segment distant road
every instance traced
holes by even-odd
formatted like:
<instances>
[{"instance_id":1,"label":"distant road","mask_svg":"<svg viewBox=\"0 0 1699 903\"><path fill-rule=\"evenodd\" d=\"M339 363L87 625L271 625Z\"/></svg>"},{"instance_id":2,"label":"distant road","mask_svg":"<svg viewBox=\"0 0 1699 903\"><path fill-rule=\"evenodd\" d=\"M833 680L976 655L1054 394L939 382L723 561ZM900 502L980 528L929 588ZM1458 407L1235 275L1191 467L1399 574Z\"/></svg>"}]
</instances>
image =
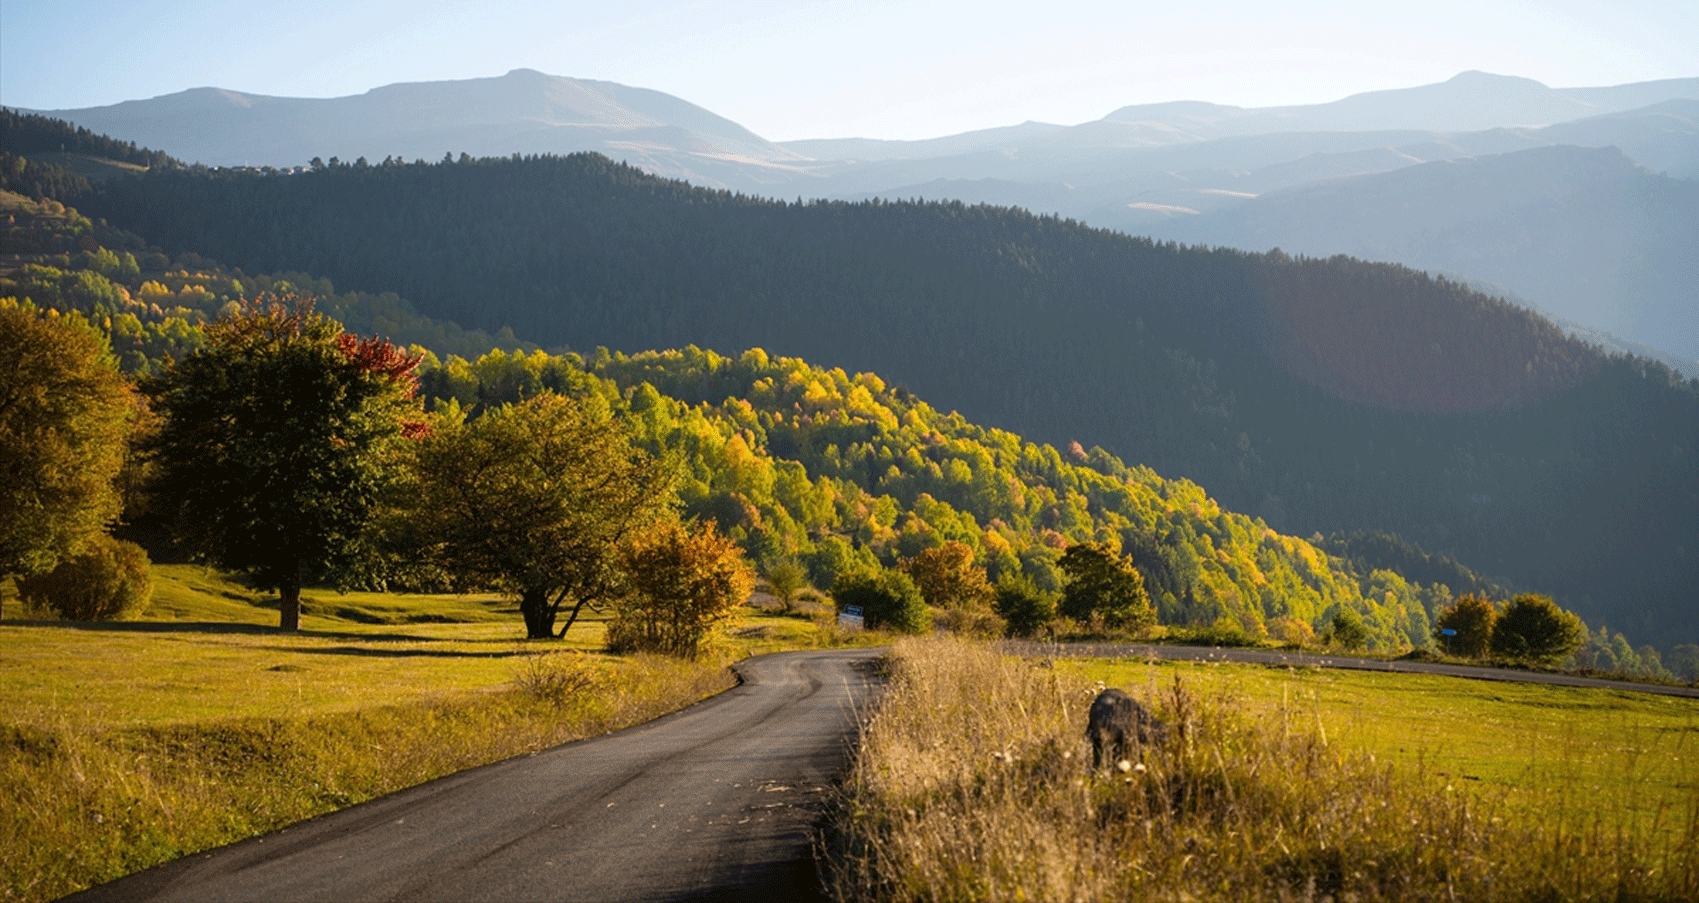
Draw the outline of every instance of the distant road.
<instances>
[{"instance_id":1,"label":"distant road","mask_svg":"<svg viewBox=\"0 0 1699 903\"><path fill-rule=\"evenodd\" d=\"M876 686L865 666L879 651L837 650L763 656L739 664L743 685L691 708L631 729L450 776L260 837L170 863L73 896L77 901L542 901L808 900L817 894L811 835L825 791L845 766L862 712Z\"/></svg>"},{"instance_id":2,"label":"distant road","mask_svg":"<svg viewBox=\"0 0 1699 903\"><path fill-rule=\"evenodd\" d=\"M1008 642L1003 647L1014 654L1041 657L1063 657L1150 658L1174 661L1208 661L1443 675L1473 679L1529 683L1627 691L1693 698L1699 698L1699 687L1676 686L1532 671L1430 662L1370 659L1345 656L1287 652L1274 650L1137 644Z\"/></svg>"}]
</instances>

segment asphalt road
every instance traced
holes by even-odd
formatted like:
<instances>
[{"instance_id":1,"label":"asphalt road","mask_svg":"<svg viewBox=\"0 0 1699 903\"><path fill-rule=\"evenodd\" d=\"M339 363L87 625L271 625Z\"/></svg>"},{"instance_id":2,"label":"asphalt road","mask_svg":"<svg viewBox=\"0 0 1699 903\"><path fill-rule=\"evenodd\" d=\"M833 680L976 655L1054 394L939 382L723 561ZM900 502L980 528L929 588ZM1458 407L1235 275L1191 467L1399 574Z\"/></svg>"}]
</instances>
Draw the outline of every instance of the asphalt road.
<instances>
[{"instance_id":1,"label":"asphalt road","mask_svg":"<svg viewBox=\"0 0 1699 903\"><path fill-rule=\"evenodd\" d=\"M1298 667L1314 667L1391 672L1432 674L1483 680L1519 682L1648 693L1699 699L1699 687L1658 684L1588 677L1578 675L1432 662L1372 659L1344 656L1289 652L1276 650L1107 643L1058 643L1010 642L1003 645L1008 652L1031 657L1077 657L1142 658L1185 661L1214 661Z\"/></svg>"},{"instance_id":2,"label":"asphalt road","mask_svg":"<svg viewBox=\"0 0 1699 903\"><path fill-rule=\"evenodd\" d=\"M626 731L467 771L240 843L179 860L70 897L80 901L549 901L808 900L817 894L811 835L826 788L847 762L862 711L876 685L865 666L878 654L866 649L768 655L739 664L743 685L695 706Z\"/></svg>"}]
</instances>

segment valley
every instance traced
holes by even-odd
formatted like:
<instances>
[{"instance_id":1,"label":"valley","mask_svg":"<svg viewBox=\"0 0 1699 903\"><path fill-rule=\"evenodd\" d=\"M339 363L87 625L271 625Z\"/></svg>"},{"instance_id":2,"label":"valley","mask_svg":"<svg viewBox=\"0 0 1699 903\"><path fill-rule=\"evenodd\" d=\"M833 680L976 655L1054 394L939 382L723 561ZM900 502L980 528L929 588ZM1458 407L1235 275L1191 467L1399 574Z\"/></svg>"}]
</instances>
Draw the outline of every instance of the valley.
<instances>
[{"instance_id":1,"label":"valley","mask_svg":"<svg viewBox=\"0 0 1699 903\"><path fill-rule=\"evenodd\" d=\"M588 897L814 894L836 899L1427 899L1688 899L1698 886L1699 791L1689 776L1699 667L1699 351L1691 247L1699 244L1699 78L1568 89L1484 72L1310 105L1136 104L1072 126L1037 121L922 140L769 139L679 95L521 68L498 77L395 83L357 95L309 99L209 88L41 116L0 109L0 370L0 565L1 825L29 842L0 848L0 900L45 900L133 874L88 899L343 895L532 898L572 887ZM1126 687L1167 725L1166 742L1092 774L1084 711L1105 685ZM259 482L208 491L213 478L263 459ZM59 440L101 436L99 461Z\"/></svg>"}]
</instances>

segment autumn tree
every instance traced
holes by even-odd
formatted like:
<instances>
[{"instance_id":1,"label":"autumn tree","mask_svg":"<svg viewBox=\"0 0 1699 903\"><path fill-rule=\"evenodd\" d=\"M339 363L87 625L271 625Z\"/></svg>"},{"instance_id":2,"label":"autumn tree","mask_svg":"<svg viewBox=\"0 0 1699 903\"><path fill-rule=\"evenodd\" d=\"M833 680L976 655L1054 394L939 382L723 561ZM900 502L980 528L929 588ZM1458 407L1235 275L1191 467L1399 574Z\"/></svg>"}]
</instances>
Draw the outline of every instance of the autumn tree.
<instances>
[{"instance_id":1,"label":"autumn tree","mask_svg":"<svg viewBox=\"0 0 1699 903\"><path fill-rule=\"evenodd\" d=\"M1069 546L1057 563L1067 578L1059 610L1065 616L1083 622L1098 619L1111 628L1137 630L1154 623L1155 617L1142 577L1128 556L1119 555L1105 543L1086 542Z\"/></svg>"},{"instance_id":2,"label":"autumn tree","mask_svg":"<svg viewBox=\"0 0 1699 903\"><path fill-rule=\"evenodd\" d=\"M718 531L713 521L689 525L669 520L634 537L621 554L627 577L627 591L614 605L614 615L608 627L607 643L615 651L648 651L688 658L696 658L712 629L730 619L736 608L748 599L755 577L738 545Z\"/></svg>"},{"instance_id":3,"label":"autumn tree","mask_svg":"<svg viewBox=\"0 0 1699 903\"><path fill-rule=\"evenodd\" d=\"M673 501L671 470L636 446L603 398L594 394L580 399L546 392L517 403L497 407L470 421L452 403L414 456L415 487L408 526L423 549L463 588L493 587L517 595L529 639L556 637L556 619L564 610L569 615L557 634L563 636L584 609L612 602L625 590L621 551L625 542L672 509Z\"/></svg>"},{"instance_id":4,"label":"autumn tree","mask_svg":"<svg viewBox=\"0 0 1699 903\"><path fill-rule=\"evenodd\" d=\"M1467 657L1482 657L1488 653L1493 635L1494 625L1499 616L1498 610L1491 601L1477 594L1464 594L1440 611L1435 620L1436 628L1455 630L1455 635L1448 638L1447 647L1450 652Z\"/></svg>"},{"instance_id":5,"label":"autumn tree","mask_svg":"<svg viewBox=\"0 0 1699 903\"><path fill-rule=\"evenodd\" d=\"M179 544L217 566L247 572L259 586L279 592L281 629L300 629L300 590L307 581L348 575L351 564L367 550L367 519L393 475L394 455L403 438L420 428L413 373L418 359L379 339L362 340L344 333L336 321L313 311L310 300L269 295L205 327L207 343L148 385L163 426L145 445L155 469L150 481L157 509L169 519Z\"/></svg>"},{"instance_id":6,"label":"autumn tree","mask_svg":"<svg viewBox=\"0 0 1699 903\"><path fill-rule=\"evenodd\" d=\"M975 564L973 550L964 543L952 540L940 546L928 549L902 562L902 568L911 578L928 604L940 608L980 609L989 606L995 594L982 567Z\"/></svg>"},{"instance_id":7,"label":"autumn tree","mask_svg":"<svg viewBox=\"0 0 1699 903\"><path fill-rule=\"evenodd\" d=\"M1559 607L1550 597L1537 594L1524 594L1514 597L1499 616L1493 627L1490 648L1494 654L1512 659L1544 664L1559 664L1586 640L1585 628L1578 616Z\"/></svg>"},{"instance_id":8,"label":"autumn tree","mask_svg":"<svg viewBox=\"0 0 1699 903\"><path fill-rule=\"evenodd\" d=\"M125 460L127 427L136 409L134 394L118 371L104 339L79 316L42 315L8 301L0 302L0 580L46 572L102 534L120 512L120 496L113 483Z\"/></svg>"}]
</instances>

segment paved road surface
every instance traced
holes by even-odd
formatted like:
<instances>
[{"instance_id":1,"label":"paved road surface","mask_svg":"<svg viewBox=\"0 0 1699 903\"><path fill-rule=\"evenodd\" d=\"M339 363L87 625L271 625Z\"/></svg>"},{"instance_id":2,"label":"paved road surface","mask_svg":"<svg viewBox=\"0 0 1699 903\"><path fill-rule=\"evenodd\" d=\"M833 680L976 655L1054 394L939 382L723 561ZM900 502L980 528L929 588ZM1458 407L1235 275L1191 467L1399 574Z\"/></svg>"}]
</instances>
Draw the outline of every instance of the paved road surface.
<instances>
[{"instance_id":1,"label":"paved road surface","mask_svg":"<svg viewBox=\"0 0 1699 903\"><path fill-rule=\"evenodd\" d=\"M861 708L871 701L867 664L877 653L862 649L769 655L740 664L743 685L689 709L629 730L468 771L218 850L199 854L92 889L72 899L80 901L538 901L807 900L816 892L810 833L824 790L845 765Z\"/></svg>"},{"instance_id":2,"label":"paved road surface","mask_svg":"<svg viewBox=\"0 0 1699 903\"><path fill-rule=\"evenodd\" d=\"M1346 656L1288 652L1274 650L1106 643L1060 643L1012 642L1003 645L1012 653L1026 656L1063 657L1149 658L1162 660L1209 661L1431 674L1486 680L1521 682L1650 693L1699 699L1699 687L1656 684L1588 677L1575 675L1430 662L1368 659Z\"/></svg>"}]
</instances>

